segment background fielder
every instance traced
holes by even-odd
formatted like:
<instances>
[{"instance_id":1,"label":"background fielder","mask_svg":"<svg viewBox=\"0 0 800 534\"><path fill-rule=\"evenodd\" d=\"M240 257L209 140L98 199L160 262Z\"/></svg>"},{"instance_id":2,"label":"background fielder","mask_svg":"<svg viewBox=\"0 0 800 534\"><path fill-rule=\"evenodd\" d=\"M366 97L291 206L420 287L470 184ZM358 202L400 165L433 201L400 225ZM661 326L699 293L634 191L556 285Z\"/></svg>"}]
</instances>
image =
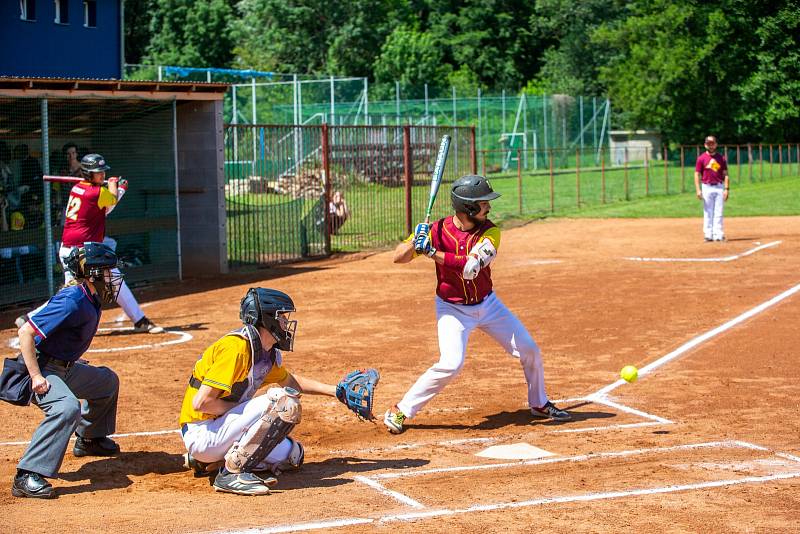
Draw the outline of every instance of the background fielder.
<instances>
[{"instance_id":1,"label":"background fielder","mask_svg":"<svg viewBox=\"0 0 800 534\"><path fill-rule=\"evenodd\" d=\"M697 158L694 176L697 198L703 200L704 219L703 224L704 237L705 241L724 241L725 237L723 225L723 218L724 204L729 196L729 177L727 163L724 157L716 152L717 140L715 136L707 136L704 141L706 151Z\"/></svg>"},{"instance_id":2,"label":"background fielder","mask_svg":"<svg viewBox=\"0 0 800 534\"><path fill-rule=\"evenodd\" d=\"M455 214L436 221L430 227L424 223L418 224L413 235L396 247L394 263L407 263L421 255L433 259L436 265L437 286L435 299L440 353L440 359L421 376L400 401L385 413L384 422L391 433L402 433L404 421L413 417L458 374L463 366L468 339L473 329L480 328L501 344L508 353L520 360L528 386L528 400L533 417L568 420L571 416L550 402L545 392L543 367L539 348L524 326L493 292L490 264L495 257L500 244L500 230L488 218L490 202L500 196L483 176L464 176L455 181L451 188L451 199Z\"/></svg>"}]
</instances>

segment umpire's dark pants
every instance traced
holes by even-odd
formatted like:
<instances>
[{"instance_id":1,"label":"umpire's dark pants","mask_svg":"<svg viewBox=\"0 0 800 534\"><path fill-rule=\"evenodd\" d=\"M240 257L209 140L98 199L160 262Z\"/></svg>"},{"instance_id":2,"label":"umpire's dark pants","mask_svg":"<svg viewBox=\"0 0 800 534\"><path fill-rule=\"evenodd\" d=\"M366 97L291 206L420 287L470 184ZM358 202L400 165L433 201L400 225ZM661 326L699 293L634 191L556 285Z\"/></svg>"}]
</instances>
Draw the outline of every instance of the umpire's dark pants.
<instances>
[{"instance_id":1,"label":"umpire's dark pants","mask_svg":"<svg viewBox=\"0 0 800 534\"><path fill-rule=\"evenodd\" d=\"M50 388L44 395L34 394L33 402L45 413L45 418L35 431L28 447L19 463L18 468L34 472L46 477L54 477L58 472L73 432L84 438L97 438L114 434L119 386L118 376L108 368L76 363L68 367L61 362L50 360L41 371L50 384Z\"/></svg>"}]
</instances>

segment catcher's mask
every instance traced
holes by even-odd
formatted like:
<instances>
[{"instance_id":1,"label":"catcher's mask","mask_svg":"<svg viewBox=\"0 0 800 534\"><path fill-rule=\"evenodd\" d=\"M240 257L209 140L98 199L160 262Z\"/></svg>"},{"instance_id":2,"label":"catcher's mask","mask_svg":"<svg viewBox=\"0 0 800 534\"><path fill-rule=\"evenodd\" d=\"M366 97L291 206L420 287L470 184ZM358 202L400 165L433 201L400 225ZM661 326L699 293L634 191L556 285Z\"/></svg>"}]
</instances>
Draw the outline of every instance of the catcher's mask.
<instances>
[{"instance_id":1,"label":"catcher's mask","mask_svg":"<svg viewBox=\"0 0 800 534\"><path fill-rule=\"evenodd\" d=\"M286 294L277 290L265 288L249 288L240 305L240 318L244 324L249 324L255 326L262 326L270 332L276 341L275 345L281 350L292 351L297 321L289 319L291 313L296 311L292 299Z\"/></svg>"},{"instance_id":2,"label":"catcher's mask","mask_svg":"<svg viewBox=\"0 0 800 534\"><path fill-rule=\"evenodd\" d=\"M73 247L66 260L67 269L78 279L91 281L102 302L109 303L115 302L121 287L123 278L118 269L119 259L115 252L108 246L98 242L85 242L81 247Z\"/></svg>"},{"instance_id":3,"label":"catcher's mask","mask_svg":"<svg viewBox=\"0 0 800 534\"><path fill-rule=\"evenodd\" d=\"M457 212L461 212L473 217L480 212L480 208L479 201L490 201L498 198L501 194L494 192L486 178L478 175L466 175L454 181L451 187L451 198L453 209Z\"/></svg>"}]
</instances>

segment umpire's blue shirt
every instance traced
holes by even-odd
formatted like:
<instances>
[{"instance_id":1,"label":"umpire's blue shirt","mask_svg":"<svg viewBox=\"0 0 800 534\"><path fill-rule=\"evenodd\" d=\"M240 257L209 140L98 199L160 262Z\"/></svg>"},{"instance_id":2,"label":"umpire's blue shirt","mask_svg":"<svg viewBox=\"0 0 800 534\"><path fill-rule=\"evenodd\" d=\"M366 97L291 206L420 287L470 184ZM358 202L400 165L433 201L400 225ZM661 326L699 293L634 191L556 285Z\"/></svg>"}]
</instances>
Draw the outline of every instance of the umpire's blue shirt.
<instances>
[{"instance_id":1,"label":"umpire's blue shirt","mask_svg":"<svg viewBox=\"0 0 800 534\"><path fill-rule=\"evenodd\" d=\"M77 361L88 349L97 330L101 314L101 304L84 283L62 289L43 305L27 315L29 321L35 332L35 343L38 351L41 355L69 362Z\"/></svg>"}]
</instances>

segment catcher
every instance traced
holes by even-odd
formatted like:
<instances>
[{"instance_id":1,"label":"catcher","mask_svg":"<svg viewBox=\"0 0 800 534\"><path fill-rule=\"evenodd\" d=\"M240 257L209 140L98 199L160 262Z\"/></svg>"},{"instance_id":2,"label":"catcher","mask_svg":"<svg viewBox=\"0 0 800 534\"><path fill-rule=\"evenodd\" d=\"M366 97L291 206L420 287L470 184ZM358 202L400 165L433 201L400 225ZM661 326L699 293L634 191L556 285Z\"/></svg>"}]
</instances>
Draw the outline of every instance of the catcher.
<instances>
[{"instance_id":1,"label":"catcher","mask_svg":"<svg viewBox=\"0 0 800 534\"><path fill-rule=\"evenodd\" d=\"M282 351L292 351L297 321L289 318L296 309L289 295L275 289L250 288L240 304L240 317L243 327L226 335L208 347L194 366L183 401L179 424L186 449L185 466L194 470L196 476L207 476L216 472L213 484L215 491L247 495L265 495L283 471L300 469L304 458L304 449L300 442L288 436L301 417L300 397L302 393L335 396L362 419L374 419L372 412L374 389L379 380L379 373L373 369L349 373L338 385L330 385L291 373L283 366ZM271 387L263 395L253 396L258 389L268 384L278 384L282 387Z\"/></svg>"}]
</instances>

